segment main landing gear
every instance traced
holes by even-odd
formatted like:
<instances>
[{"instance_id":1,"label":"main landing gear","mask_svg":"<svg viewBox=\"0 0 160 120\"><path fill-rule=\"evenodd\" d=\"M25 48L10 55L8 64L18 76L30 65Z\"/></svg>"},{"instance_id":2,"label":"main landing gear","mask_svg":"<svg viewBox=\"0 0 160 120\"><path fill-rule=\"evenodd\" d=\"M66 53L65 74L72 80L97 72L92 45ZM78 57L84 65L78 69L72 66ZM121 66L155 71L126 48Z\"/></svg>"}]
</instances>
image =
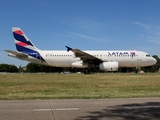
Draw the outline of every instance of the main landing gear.
<instances>
[{"instance_id":1,"label":"main landing gear","mask_svg":"<svg viewBox=\"0 0 160 120\"><path fill-rule=\"evenodd\" d=\"M85 70L84 68L84 74L90 74L91 70L90 72L90 69L86 68Z\"/></svg>"},{"instance_id":2,"label":"main landing gear","mask_svg":"<svg viewBox=\"0 0 160 120\"><path fill-rule=\"evenodd\" d=\"M136 67L135 71L136 75L138 73L140 73L141 69L139 65L138 67Z\"/></svg>"}]
</instances>

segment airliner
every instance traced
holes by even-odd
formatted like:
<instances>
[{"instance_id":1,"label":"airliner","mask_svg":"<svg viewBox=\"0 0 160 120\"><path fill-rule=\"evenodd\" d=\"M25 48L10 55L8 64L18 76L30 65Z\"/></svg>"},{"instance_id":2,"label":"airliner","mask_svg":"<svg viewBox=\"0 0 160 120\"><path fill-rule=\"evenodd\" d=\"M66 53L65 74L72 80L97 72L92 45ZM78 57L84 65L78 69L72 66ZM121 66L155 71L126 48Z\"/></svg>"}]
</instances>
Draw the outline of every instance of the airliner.
<instances>
[{"instance_id":1,"label":"airliner","mask_svg":"<svg viewBox=\"0 0 160 120\"><path fill-rule=\"evenodd\" d=\"M66 51L62 50L41 50L36 47L19 27L13 27L12 30L17 51L10 50L6 50L4 51L8 52L8 56L9 56L34 63L57 67L64 67L81 68L85 68L84 73L90 73L90 69L95 69L103 71L118 71L118 68L123 67L134 67L138 68L142 67L149 66L156 64L156 59L150 56L148 53L140 51L130 50L117 50L103 51L93 50L95 51L87 50L83 51L83 50L72 48L68 46L64 46L66 47Z\"/></svg>"}]
</instances>

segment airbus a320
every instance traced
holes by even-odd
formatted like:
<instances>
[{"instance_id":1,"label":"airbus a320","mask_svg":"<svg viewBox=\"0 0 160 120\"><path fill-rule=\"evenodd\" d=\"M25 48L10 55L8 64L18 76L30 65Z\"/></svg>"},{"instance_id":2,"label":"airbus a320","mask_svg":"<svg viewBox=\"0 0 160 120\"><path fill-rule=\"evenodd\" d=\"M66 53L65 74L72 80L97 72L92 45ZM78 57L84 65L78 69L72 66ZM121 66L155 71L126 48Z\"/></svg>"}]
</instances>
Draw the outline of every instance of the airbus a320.
<instances>
[{"instance_id":1,"label":"airbus a320","mask_svg":"<svg viewBox=\"0 0 160 120\"><path fill-rule=\"evenodd\" d=\"M95 69L103 71L118 71L118 68L123 67L137 67L137 68L154 65L157 62L155 58L151 57L148 53L140 51L130 50L119 50L114 51L114 50L109 51L105 51L93 50L95 51L88 50L84 51L79 49L75 49L68 46L66 46L67 50L66 51L62 50L41 50L36 47L28 38L22 30L18 27L13 27L12 30L16 47L17 51L10 50L6 50L4 51L8 52L8 56L31 62L50 66L59 67L64 67L81 68L85 68L84 74L85 73L90 73L90 69Z\"/></svg>"}]
</instances>

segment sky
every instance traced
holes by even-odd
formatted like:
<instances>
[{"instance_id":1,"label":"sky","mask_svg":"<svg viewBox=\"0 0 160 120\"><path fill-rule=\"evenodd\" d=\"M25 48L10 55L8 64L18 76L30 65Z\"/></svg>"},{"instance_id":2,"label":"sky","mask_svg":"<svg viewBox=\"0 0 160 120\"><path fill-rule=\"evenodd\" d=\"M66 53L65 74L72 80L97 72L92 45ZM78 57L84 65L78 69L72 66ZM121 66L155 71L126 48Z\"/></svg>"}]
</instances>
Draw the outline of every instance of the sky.
<instances>
[{"instance_id":1,"label":"sky","mask_svg":"<svg viewBox=\"0 0 160 120\"><path fill-rule=\"evenodd\" d=\"M7 56L7 53L3 50L12 50L16 51L13 36L11 29L13 27L20 27L24 31L27 36L34 44L38 48L42 50L66 50L65 45L69 46L73 48L77 48L83 50L137 50L146 52L152 55L158 55L160 58L160 0L14 0L10 1L4 0L0 0L0 43L0 63L13 64L17 66L21 65L24 66L29 63L21 60L20 60Z\"/></svg>"}]
</instances>

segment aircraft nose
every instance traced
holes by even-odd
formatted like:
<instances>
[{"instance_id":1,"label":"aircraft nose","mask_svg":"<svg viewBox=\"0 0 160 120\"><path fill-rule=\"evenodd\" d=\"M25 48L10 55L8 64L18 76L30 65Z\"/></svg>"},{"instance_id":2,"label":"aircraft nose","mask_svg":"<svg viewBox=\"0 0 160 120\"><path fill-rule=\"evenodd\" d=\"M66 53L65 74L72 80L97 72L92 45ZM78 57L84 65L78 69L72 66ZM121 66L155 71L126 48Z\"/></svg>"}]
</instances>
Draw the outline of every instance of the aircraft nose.
<instances>
[{"instance_id":1,"label":"aircraft nose","mask_svg":"<svg viewBox=\"0 0 160 120\"><path fill-rule=\"evenodd\" d=\"M158 61L154 58L152 58L151 62L154 64L158 63L156 62Z\"/></svg>"}]
</instances>

